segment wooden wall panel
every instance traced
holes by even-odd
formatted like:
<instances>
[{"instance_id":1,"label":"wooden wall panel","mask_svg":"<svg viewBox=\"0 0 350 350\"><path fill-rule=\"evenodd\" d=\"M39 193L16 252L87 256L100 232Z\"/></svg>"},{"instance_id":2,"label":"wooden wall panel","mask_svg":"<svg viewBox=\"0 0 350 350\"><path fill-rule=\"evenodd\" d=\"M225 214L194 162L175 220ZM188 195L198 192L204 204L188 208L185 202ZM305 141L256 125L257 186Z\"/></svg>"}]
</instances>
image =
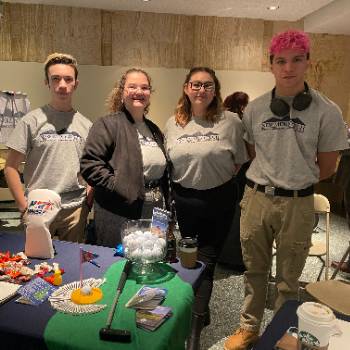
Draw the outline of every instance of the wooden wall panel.
<instances>
[{"instance_id":1,"label":"wooden wall panel","mask_svg":"<svg viewBox=\"0 0 350 350\"><path fill-rule=\"evenodd\" d=\"M101 64L105 66L109 66L112 65L112 49L113 45L112 44L113 40L112 35L112 24L113 12L105 11L101 11Z\"/></svg>"},{"instance_id":2,"label":"wooden wall panel","mask_svg":"<svg viewBox=\"0 0 350 350\"><path fill-rule=\"evenodd\" d=\"M112 21L112 64L116 65L127 66L162 67L168 68L183 67L190 67L192 63L193 47L193 28L192 23L193 17L178 15L118 11L114 13Z\"/></svg>"},{"instance_id":3,"label":"wooden wall panel","mask_svg":"<svg viewBox=\"0 0 350 350\"><path fill-rule=\"evenodd\" d=\"M7 3L3 3L3 17L0 21L0 59L5 61L9 61L12 60L11 41L11 37L10 22L11 21L7 20L9 13L10 9L10 5Z\"/></svg>"},{"instance_id":4,"label":"wooden wall panel","mask_svg":"<svg viewBox=\"0 0 350 350\"><path fill-rule=\"evenodd\" d=\"M100 10L52 6L15 4L11 5L5 3L3 22L0 27L0 60L26 61L29 62L33 61L40 62L44 61L48 54L56 51L61 52L68 52L75 56L80 64L101 64L101 19Z\"/></svg>"},{"instance_id":5,"label":"wooden wall panel","mask_svg":"<svg viewBox=\"0 0 350 350\"><path fill-rule=\"evenodd\" d=\"M311 44L311 66L308 72L307 79L311 86L319 90L339 105L343 112L344 118L350 121L349 117L350 85L350 37L343 35L310 34Z\"/></svg>"},{"instance_id":6,"label":"wooden wall panel","mask_svg":"<svg viewBox=\"0 0 350 350\"><path fill-rule=\"evenodd\" d=\"M261 70L261 64L262 40L264 25L264 21L239 18L200 17L199 17L195 16L194 52L193 63L195 66L202 65L212 67L216 69L235 70Z\"/></svg>"}]
</instances>

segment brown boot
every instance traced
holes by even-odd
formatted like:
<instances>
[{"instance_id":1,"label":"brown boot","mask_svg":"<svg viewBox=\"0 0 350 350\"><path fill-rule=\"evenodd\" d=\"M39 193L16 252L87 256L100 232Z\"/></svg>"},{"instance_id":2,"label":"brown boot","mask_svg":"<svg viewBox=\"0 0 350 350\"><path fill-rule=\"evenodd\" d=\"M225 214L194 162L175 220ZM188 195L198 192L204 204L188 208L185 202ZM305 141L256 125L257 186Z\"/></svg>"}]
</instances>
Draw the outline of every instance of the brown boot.
<instances>
[{"instance_id":1,"label":"brown boot","mask_svg":"<svg viewBox=\"0 0 350 350\"><path fill-rule=\"evenodd\" d=\"M259 338L258 332L245 330L246 329L239 328L236 332L227 339L224 344L224 350L246 350L250 344L252 344L256 342Z\"/></svg>"}]
</instances>

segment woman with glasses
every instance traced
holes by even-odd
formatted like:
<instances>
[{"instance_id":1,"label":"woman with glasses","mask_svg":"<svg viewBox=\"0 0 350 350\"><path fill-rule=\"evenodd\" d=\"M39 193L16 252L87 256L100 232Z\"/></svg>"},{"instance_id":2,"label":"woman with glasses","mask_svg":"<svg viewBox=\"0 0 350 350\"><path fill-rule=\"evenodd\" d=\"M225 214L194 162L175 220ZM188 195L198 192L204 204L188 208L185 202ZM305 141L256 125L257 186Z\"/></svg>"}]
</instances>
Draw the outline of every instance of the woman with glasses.
<instances>
[{"instance_id":1,"label":"woman with glasses","mask_svg":"<svg viewBox=\"0 0 350 350\"><path fill-rule=\"evenodd\" d=\"M144 70L132 68L124 73L113 89L107 101L110 114L99 119L92 125L81 161L81 173L83 177L94 189L94 199L95 225L97 244L105 246L114 247L121 242L120 229L123 223L128 219L151 218L154 207L163 207L165 202L164 197L168 192L167 164L162 134L158 127L146 117L150 103L152 89L150 76Z\"/></svg>"},{"instance_id":2,"label":"woman with glasses","mask_svg":"<svg viewBox=\"0 0 350 350\"><path fill-rule=\"evenodd\" d=\"M223 111L222 100L220 92L220 84L213 70L206 67L197 67L191 69L186 78L183 87L183 92L178 104L175 115L168 120L166 127L166 149L173 167L172 171L173 189L177 219L182 236L198 236L199 252L198 259L206 264L204 275L196 293L192 316L192 331L187 343L187 349L199 349L200 333L203 327L209 324L209 305L213 284L214 271L217 259L230 228L234 216L235 194L234 177L240 165L246 162L248 158L243 137L243 130L241 122L237 115L227 111Z\"/></svg>"}]
</instances>

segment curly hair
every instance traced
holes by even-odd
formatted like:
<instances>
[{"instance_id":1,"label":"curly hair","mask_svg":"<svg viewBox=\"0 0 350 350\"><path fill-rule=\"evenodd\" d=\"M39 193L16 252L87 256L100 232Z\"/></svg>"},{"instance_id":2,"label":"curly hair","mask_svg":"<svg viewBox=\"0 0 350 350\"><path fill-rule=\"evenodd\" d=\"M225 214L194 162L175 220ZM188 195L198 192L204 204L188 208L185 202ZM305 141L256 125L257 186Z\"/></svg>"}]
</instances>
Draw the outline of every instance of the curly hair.
<instances>
[{"instance_id":1,"label":"curly hair","mask_svg":"<svg viewBox=\"0 0 350 350\"><path fill-rule=\"evenodd\" d=\"M279 33L272 37L269 49L270 57L270 63L272 63L274 55L286 49L295 49L307 54L307 59L309 59L310 41L309 36L305 32L297 30L288 30L283 32Z\"/></svg>"},{"instance_id":2,"label":"curly hair","mask_svg":"<svg viewBox=\"0 0 350 350\"><path fill-rule=\"evenodd\" d=\"M74 70L75 74L75 79L77 79L78 75L78 71L77 67L78 65L77 61L72 55L64 53L60 53L54 52L56 53L49 54L44 63L44 68L46 81L48 81L48 71L50 66L58 64L63 64L71 66Z\"/></svg>"},{"instance_id":3,"label":"curly hair","mask_svg":"<svg viewBox=\"0 0 350 350\"><path fill-rule=\"evenodd\" d=\"M220 91L221 87L219 81L215 75L215 71L207 67L193 67L189 72L186 77L183 87L186 87L190 80L192 76L196 73L201 72L205 72L209 74L213 80L215 84L215 95L212 101L208 107L206 112L205 119L209 121L215 122L219 117L223 110L221 93ZM188 97L183 90L182 95L179 100L175 112L175 117L176 123L183 127L187 125L190 120L192 116L192 112L191 103Z\"/></svg>"},{"instance_id":4,"label":"curly hair","mask_svg":"<svg viewBox=\"0 0 350 350\"><path fill-rule=\"evenodd\" d=\"M125 84L128 74L133 73L140 73L144 74L148 81L149 86L151 87L151 79L148 73L143 70L139 68L131 68L124 72L121 77L119 81L117 81L112 90L108 96L106 100L106 104L108 112L113 113L123 110L125 108L122 97ZM145 109L145 113L147 113L149 109L149 104Z\"/></svg>"},{"instance_id":5,"label":"curly hair","mask_svg":"<svg viewBox=\"0 0 350 350\"><path fill-rule=\"evenodd\" d=\"M227 110L238 114L241 119L243 116L243 112L244 108L248 105L249 100L249 96L245 92L237 91L230 95L225 98L223 105Z\"/></svg>"}]
</instances>

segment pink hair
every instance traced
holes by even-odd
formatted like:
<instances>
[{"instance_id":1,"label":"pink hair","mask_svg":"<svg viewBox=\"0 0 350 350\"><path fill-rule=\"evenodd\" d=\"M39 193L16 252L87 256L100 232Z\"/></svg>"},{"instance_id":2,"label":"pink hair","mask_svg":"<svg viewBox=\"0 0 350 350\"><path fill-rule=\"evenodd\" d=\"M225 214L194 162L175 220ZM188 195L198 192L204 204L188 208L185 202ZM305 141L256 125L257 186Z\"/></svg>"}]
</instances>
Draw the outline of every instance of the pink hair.
<instances>
[{"instance_id":1,"label":"pink hair","mask_svg":"<svg viewBox=\"0 0 350 350\"><path fill-rule=\"evenodd\" d=\"M307 54L309 53L310 47L310 41L309 37L305 32L296 30L287 30L287 31L276 34L272 39L270 44L269 51L272 56L286 49L295 49Z\"/></svg>"}]
</instances>

